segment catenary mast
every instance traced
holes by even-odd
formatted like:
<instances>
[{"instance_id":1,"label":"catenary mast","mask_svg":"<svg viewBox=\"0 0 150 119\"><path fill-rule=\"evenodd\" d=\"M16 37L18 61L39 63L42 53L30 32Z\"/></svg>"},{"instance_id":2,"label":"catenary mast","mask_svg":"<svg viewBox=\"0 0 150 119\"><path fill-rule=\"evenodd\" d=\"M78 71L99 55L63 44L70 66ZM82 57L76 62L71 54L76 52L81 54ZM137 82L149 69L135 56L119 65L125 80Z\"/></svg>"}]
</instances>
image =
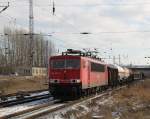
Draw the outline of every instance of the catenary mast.
<instances>
[{"instance_id":1,"label":"catenary mast","mask_svg":"<svg viewBox=\"0 0 150 119\"><path fill-rule=\"evenodd\" d=\"M34 35L34 22L33 9L33 0L29 0L29 30L30 44L30 66L32 67L34 64L34 59L33 58L34 52L33 49L34 51L33 47Z\"/></svg>"}]
</instances>

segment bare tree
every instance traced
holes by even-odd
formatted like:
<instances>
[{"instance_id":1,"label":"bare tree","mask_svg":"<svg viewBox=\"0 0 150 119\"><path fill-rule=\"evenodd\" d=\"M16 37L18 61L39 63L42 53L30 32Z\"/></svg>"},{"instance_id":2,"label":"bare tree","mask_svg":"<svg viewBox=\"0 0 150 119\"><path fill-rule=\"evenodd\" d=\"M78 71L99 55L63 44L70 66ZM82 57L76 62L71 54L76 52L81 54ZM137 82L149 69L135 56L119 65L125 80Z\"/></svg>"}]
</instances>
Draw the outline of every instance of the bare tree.
<instances>
[{"instance_id":1,"label":"bare tree","mask_svg":"<svg viewBox=\"0 0 150 119\"><path fill-rule=\"evenodd\" d=\"M10 29L9 27L5 27L4 30L4 36L2 37L0 37L0 72L1 74L1 69L7 68L12 71L12 70L15 71L15 68L18 67L31 67L30 64L31 61L29 60L33 59L33 66L38 67L47 67L48 63L48 57L53 53L55 48L52 42L44 37L42 34L39 34L34 36L33 47L33 58L31 58L30 51L30 40L27 31L20 29Z\"/></svg>"}]
</instances>

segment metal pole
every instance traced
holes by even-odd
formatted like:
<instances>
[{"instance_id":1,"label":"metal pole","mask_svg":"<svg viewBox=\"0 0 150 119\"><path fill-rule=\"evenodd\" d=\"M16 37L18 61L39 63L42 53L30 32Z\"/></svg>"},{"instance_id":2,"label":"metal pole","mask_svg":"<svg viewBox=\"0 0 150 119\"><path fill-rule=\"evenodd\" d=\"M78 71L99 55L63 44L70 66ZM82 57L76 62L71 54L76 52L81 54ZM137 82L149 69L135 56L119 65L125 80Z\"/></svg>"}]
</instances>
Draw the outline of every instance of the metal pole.
<instances>
[{"instance_id":1,"label":"metal pole","mask_svg":"<svg viewBox=\"0 0 150 119\"><path fill-rule=\"evenodd\" d=\"M46 51L47 49L46 53L46 57L47 59L46 63L47 67L46 65L47 69L47 74L46 83L48 83L49 79L49 67L50 69L49 65L50 67L49 60L49 55L50 57L49 52L49 43L47 39L47 46Z\"/></svg>"},{"instance_id":2,"label":"metal pole","mask_svg":"<svg viewBox=\"0 0 150 119\"><path fill-rule=\"evenodd\" d=\"M34 53L33 50L34 45L33 47L34 34L33 36L34 30L34 23L33 10L33 0L29 0L29 32L30 36L29 34L30 38L30 66L32 67L34 64L33 58L34 60L33 55Z\"/></svg>"},{"instance_id":3,"label":"metal pole","mask_svg":"<svg viewBox=\"0 0 150 119\"><path fill-rule=\"evenodd\" d=\"M114 55L113 57L113 64L115 64L115 59L116 59Z\"/></svg>"},{"instance_id":4,"label":"metal pole","mask_svg":"<svg viewBox=\"0 0 150 119\"><path fill-rule=\"evenodd\" d=\"M119 53L119 65L121 65L121 58Z\"/></svg>"}]
</instances>

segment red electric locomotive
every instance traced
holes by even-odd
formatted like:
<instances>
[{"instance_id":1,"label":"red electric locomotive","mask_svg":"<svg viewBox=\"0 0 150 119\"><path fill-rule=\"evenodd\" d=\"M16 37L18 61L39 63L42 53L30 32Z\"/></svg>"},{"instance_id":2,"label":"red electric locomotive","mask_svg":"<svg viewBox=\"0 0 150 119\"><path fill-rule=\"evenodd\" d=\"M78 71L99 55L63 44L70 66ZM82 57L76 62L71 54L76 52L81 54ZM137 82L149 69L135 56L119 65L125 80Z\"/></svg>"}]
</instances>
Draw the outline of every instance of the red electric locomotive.
<instances>
[{"instance_id":1,"label":"red electric locomotive","mask_svg":"<svg viewBox=\"0 0 150 119\"><path fill-rule=\"evenodd\" d=\"M90 52L84 53L83 52L70 49L71 50L67 50L67 52L63 52L62 55L56 56L54 56L50 58L49 77L49 86L50 92L53 96L57 98L68 97L79 97L82 95L87 95L101 90L109 85L114 85L117 79L117 70L115 67L109 66L97 58L93 58Z\"/></svg>"}]
</instances>

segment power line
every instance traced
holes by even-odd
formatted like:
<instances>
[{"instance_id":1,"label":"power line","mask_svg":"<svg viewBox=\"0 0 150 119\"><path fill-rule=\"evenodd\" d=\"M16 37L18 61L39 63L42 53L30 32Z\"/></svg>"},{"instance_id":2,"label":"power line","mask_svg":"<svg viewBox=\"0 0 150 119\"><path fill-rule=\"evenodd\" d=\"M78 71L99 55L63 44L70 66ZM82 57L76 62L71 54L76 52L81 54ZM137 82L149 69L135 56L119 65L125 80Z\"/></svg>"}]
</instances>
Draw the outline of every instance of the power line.
<instances>
[{"instance_id":1,"label":"power line","mask_svg":"<svg viewBox=\"0 0 150 119\"><path fill-rule=\"evenodd\" d=\"M118 33L119 34L124 33L122 34L127 33L150 33L150 31L113 31L115 32L111 31L106 32L104 31L105 32L101 31L103 32L91 33L92 34L97 34L102 33L106 34L104 33L109 34L117 34Z\"/></svg>"},{"instance_id":2,"label":"power line","mask_svg":"<svg viewBox=\"0 0 150 119\"><path fill-rule=\"evenodd\" d=\"M108 32L94 32L96 33L92 32L69 32L71 33L67 32L54 32L41 34L39 33L35 33L29 34L31 33L17 34L9 34L5 33L7 34L1 33L0 32L0 36L4 36L15 35L21 35L28 36L33 35L33 36L37 35L46 36L52 36L56 34L59 35L59 34L66 35L91 35L106 34L119 34L134 33L150 33L150 31L115 31L117 32L113 31L115 32L110 31Z\"/></svg>"},{"instance_id":3,"label":"power line","mask_svg":"<svg viewBox=\"0 0 150 119\"><path fill-rule=\"evenodd\" d=\"M9 6L9 2L8 1L7 5L0 5L0 7L4 8L1 10L0 9L0 13L1 13L6 10Z\"/></svg>"},{"instance_id":4,"label":"power line","mask_svg":"<svg viewBox=\"0 0 150 119\"><path fill-rule=\"evenodd\" d=\"M107 32L103 31L101 32L73 32L69 33L65 32L57 32L47 33L49 34L53 34L51 35L56 34L62 34L66 35L69 34L67 35L72 34L87 35L91 35L104 34L122 34L135 33L150 33L150 31L105 31Z\"/></svg>"},{"instance_id":5,"label":"power line","mask_svg":"<svg viewBox=\"0 0 150 119\"><path fill-rule=\"evenodd\" d=\"M67 6L67 7L84 7L87 6L87 7L95 7L95 6L142 6L142 5L150 5L150 3L133 3L132 5L131 3L121 3L121 4L103 4L103 3L100 3L100 4L57 4L56 6L58 6L58 7L66 7ZM42 6L42 5L36 5L36 6ZM48 5L48 6L52 6L52 5ZM46 4L45 6L47 6ZM44 6L44 5L43 5Z\"/></svg>"},{"instance_id":6,"label":"power line","mask_svg":"<svg viewBox=\"0 0 150 119\"><path fill-rule=\"evenodd\" d=\"M130 3L132 2L128 3L130 2L126 3L128 2L124 3L126 2L123 3L119 2L121 3L117 2L119 3L116 2L114 3L101 3L87 4L61 4L59 3L55 6L60 7L87 7L85 6L89 7L102 6L137 6L150 5L150 2L140 2L142 3L138 2ZM41 6L45 7L54 6L54 2L51 4L39 4L41 5L37 4L34 4L34 6L39 7L43 7ZM21 2L17 2L17 4L14 4L11 6L17 6L15 5L20 4L23 6L28 6L28 4L23 4L25 3L22 4L22 0ZM15 2L17 1L11 1L11 3Z\"/></svg>"},{"instance_id":7,"label":"power line","mask_svg":"<svg viewBox=\"0 0 150 119\"><path fill-rule=\"evenodd\" d=\"M53 9L52 7L52 13L54 17L60 20L62 20L63 23L67 23L69 25L75 30L78 32L80 32L79 28L78 28L74 25L68 22L65 18L61 18L59 15L59 14L54 13L56 12L55 4L54 0L52 1L53 3L53 7L52 5ZM49 13L49 11L41 8L39 7L42 11L45 11Z\"/></svg>"},{"instance_id":8,"label":"power line","mask_svg":"<svg viewBox=\"0 0 150 119\"><path fill-rule=\"evenodd\" d=\"M30 33L18 34L10 34L4 33L6 34L0 33L0 36L15 36L13 35L22 36L30 36L31 34ZM31 35L35 36L37 35L42 36L53 36L50 34L41 34L35 33Z\"/></svg>"}]
</instances>

